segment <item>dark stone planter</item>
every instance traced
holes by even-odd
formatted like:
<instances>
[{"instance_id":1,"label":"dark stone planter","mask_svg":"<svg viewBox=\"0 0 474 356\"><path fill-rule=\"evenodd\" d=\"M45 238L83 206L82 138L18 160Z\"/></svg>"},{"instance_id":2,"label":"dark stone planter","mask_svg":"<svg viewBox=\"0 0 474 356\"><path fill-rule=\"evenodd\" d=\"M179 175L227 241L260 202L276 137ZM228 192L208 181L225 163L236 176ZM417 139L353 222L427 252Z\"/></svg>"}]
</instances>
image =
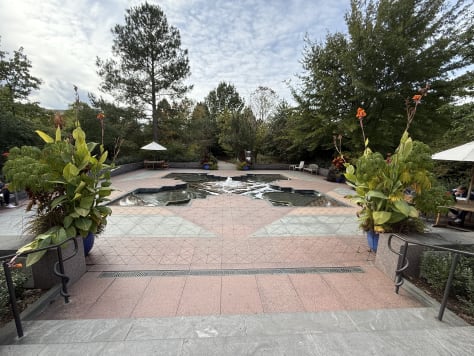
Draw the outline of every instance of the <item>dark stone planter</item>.
<instances>
[{"instance_id":1,"label":"dark stone planter","mask_svg":"<svg viewBox=\"0 0 474 356\"><path fill-rule=\"evenodd\" d=\"M47 252L39 261L30 267L24 267L23 272L29 277L25 285L26 288L49 289L58 284L61 283L61 279L54 274L54 264L58 261L57 252L54 250ZM70 278L69 285L79 280L86 271L86 265L85 260L83 238L81 237L77 237L78 247L78 253L70 259L64 262L65 274ZM62 252L63 259L73 254L74 245L71 241L63 247ZM18 259L25 265L26 257L23 257Z\"/></svg>"}]
</instances>

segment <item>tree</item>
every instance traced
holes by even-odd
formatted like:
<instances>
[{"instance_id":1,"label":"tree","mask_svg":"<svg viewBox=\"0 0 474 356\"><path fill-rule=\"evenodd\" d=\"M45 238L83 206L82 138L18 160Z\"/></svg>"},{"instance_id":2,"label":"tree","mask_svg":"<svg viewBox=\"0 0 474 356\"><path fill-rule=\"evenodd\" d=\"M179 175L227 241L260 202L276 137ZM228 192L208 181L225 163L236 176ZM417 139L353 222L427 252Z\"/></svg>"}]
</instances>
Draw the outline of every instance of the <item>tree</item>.
<instances>
[{"instance_id":1,"label":"tree","mask_svg":"<svg viewBox=\"0 0 474 356\"><path fill-rule=\"evenodd\" d=\"M188 127L190 135L189 140L194 143L197 147L196 149L199 153L200 157L208 156L211 151L211 147L215 140L214 133L215 128L212 123L208 107L203 103L197 103L192 113L190 122Z\"/></svg>"},{"instance_id":2,"label":"tree","mask_svg":"<svg viewBox=\"0 0 474 356\"><path fill-rule=\"evenodd\" d=\"M274 113L276 108L278 104L278 96L274 90L267 87L259 86L255 91L251 93L250 100L250 106L254 114L258 121L263 122L267 121L270 116Z\"/></svg>"},{"instance_id":3,"label":"tree","mask_svg":"<svg viewBox=\"0 0 474 356\"><path fill-rule=\"evenodd\" d=\"M219 137L219 144L224 148L226 152L243 161L245 158L245 150L254 150L256 133L256 120L251 109L246 107L242 112L233 112L226 110L221 114L219 119L221 123L221 131Z\"/></svg>"},{"instance_id":4,"label":"tree","mask_svg":"<svg viewBox=\"0 0 474 356\"><path fill-rule=\"evenodd\" d=\"M211 91L207 96L204 101L208 108L211 116L215 118L218 115L222 113L226 110L233 112L241 112L243 109L245 104L243 99L241 98L234 85L223 82L221 82L216 89Z\"/></svg>"},{"instance_id":5,"label":"tree","mask_svg":"<svg viewBox=\"0 0 474 356\"><path fill-rule=\"evenodd\" d=\"M275 110L275 114L270 117L269 123L263 143L263 151L267 154L277 157L285 162L289 162L290 158L288 155L288 148L291 147L291 142L288 136L288 132L289 118L291 110L287 102L282 100ZM301 157L295 157L295 159L299 159Z\"/></svg>"},{"instance_id":6,"label":"tree","mask_svg":"<svg viewBox=\"0 0 474 356\"><path fill-rule=\"evenodd\" d=\"M110 92L119 99L122 99L134 106L145 106L152 111L153 133L154 140L158 142L158 108L159 98L164 96L179 97L191 88L183 84L183 80L190 74L189 61L187 57L187 50L181 49L181 39L178 29L168 24L165 14L159 6L146 3L126 10L125 25L117 25L111 30L115 37L112 49L115 59L102 60L97 58L98 73L102 78L101 89L106 92Z\"/></svg>"},{"instance_id":7,"label":"tree","mask_svg":"<svg viewBox=\"0 0 474 356\"><path fill-rule=\"evenodd\" d=\"M229 83L221 82L217 87L208 94L204 100L204 103L207 107L209 111L211 124L213 128L213 135L216 139L214 143L212 144L211 149L215 155L221 152L222 147L219 146L218 139L221 135L225 117L224 113L228 114L231 113L241 113L245 104L243 99L241 98L234 85Z\"/></svg>"},{"instance_id":8,"label":"tree","mask_svg":"<svg viewBox=\"0 0 474 356\"><path fill-rule=\"evenodd\" d=\"M20 102L25 101L32 91L40 88L41 80L31 75L30 70L32 67L31 62L23 52L23 47L20 47L18 51L14 51L12 58L6 59L7 52L0 51L0 101L4 109L9 108L11 113L15 114L15 102Z\"/></svg>"},{"instance_id":9,"label":"tree","mask_svg":"<svg viewBox=\"0 0 474 356\"><path fill-rule=\"evenodd\" d=\"M295 98L300 105L299 119L295 123L295 136L302 142L312 145L311 149L330 148L333 134L343 134L345 149L361 151L363 144L355 114L359 105L368 112L365 129L374 149L391 153L406 125L406 117L402 114L406 98L416 93L417 89L428 83L432 89L417 114L417 118L410 128L411 136L419 140L431 141L442 134L450 125L439 109L453 101L455 95L466 95L466 89L473 84L472 75L459 74L474 62L472 54L472 40L474 33L474 18L468 1L460 0L453 4L440 0L381 0L375 1L351 0L351 10L346 16L348 37L339 33L328 35L324 43L319 44L309 43L305 49L303 62L305 73L301 78L302 84Z\"/></svg>"}]
</instances>

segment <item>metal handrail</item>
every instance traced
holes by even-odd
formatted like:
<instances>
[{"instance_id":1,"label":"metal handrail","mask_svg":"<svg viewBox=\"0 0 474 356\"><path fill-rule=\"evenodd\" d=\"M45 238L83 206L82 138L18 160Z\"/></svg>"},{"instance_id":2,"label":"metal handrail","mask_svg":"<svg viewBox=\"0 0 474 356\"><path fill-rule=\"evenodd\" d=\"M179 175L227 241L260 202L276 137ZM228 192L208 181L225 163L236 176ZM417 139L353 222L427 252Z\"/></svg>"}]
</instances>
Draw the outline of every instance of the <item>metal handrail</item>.
<instances>
[{"instance_id":1,"label":"metal handrail","mask_svg":"<svg viewBox=\"0 0 474 356\"><path fill-rule=\"evenodd\" d=\"M65 273L64 266L64 262L72 258L78 253L79 249L78 243L75 237L66 240L58 244L45 247L19 254L13 254L2 256L0 256L6 280L12 312L15 322L18 337L23 337L24 334L16 299L15 290L10 269L16 267L15 261L17 257L23 257L33 253L51 250L56 250L58 257L58 261L54 263L53 271L55 275L61 278L61 286L60 293L63 298L64 296L65 303L69 303L69 295L67 289L67 284L70 279ZM61 248L65 244L70 241L73 241L74 247L73 253L65 258L63 256Z\"/></svg>"},{"instance_id":2,"label":"metal handrail","mask_svg":"<svg viewBox=\"0 0 474 356\"><path fill-rule=\"evenodd\" d=\"M426 247L436 250L450 252L454 254L444 292L438 315L438 320L442 321L443 316L446 308L450 290L453 282L455 270L461 256L462 255L468 257L474 257L474 252L472 252L428 244L407 239L407 237L401 234L392 233L388 239L388 247L390 251L402 257L398 262L396 273L395 292L398 294L400 286L403 285L403 272L408 268L409 264L407 253L409 245L410 244ZM394 237L404 241L403 252L398 252L392 248L392 241Z\"/></svg>"}]
</instances>

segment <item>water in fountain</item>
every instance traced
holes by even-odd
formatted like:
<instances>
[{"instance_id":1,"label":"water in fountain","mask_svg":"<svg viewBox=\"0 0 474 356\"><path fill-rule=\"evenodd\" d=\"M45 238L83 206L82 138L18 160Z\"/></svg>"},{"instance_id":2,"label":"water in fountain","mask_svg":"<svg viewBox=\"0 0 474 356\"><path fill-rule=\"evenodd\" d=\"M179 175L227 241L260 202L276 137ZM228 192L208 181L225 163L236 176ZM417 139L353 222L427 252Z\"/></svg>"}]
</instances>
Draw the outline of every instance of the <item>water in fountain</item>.
<instances>
[{"instance_id":1,"label":"water in fountain","mask_svg":"<svg viewBox=\"0 0 474 356\"><path fill-rule=\"evenodd\" d=\"M204 198L209 195L232 194L238 194L258 199L265 199L270 201L273 205L286 206L341 206L340 203L318 192L312 191L301 192L283 191L273 188L269 182L274 180L265 180L255 176L245 177L244 179L228 177L224 180L216 180L216 178L206 181L199 175L200 180L194 179L186 179L187 183L187 187L183 189L161 190L157 192L143 191L138 191L120 200L119 204L127 206L160 206L184 204L190 201L191 199Z\"/></svg>"}]
</instances>

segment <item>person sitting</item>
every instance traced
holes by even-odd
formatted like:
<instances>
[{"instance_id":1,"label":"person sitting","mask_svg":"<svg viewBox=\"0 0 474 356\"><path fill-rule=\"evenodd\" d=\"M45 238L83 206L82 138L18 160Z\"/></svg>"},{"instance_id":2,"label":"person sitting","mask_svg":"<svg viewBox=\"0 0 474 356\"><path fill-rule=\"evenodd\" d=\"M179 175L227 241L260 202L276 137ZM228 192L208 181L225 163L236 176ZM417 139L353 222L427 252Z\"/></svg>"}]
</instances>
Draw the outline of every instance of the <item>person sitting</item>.
<instances>
[{"instance_id":1,"label":"person sitting","mask_svg":"<svg viewBox=\"0 0 474 356\"><path fill-rule=\"evenodd\" d=\"M467 188L464 186L460 186L452 190L453 197L457 200L467 200ZM450 209L451 213L453 213L455 216L454 222L463 225L464 221L467 214L467 211L461 211L454 209Z\"/></svg>"},{"instance_id":2,"label":"person sitting","mask_svg":"<svg viewBox=\"0 0 474 356\"><path fill-rule=\"evenodd\" d=\"M11 204L10 201L10 192L8 188L8 184L4 184L4 183L0 181L0 191L3 196L3 201L5 204L7 208L15 208L15 205Z\"/></svg>"}]
</instances>

